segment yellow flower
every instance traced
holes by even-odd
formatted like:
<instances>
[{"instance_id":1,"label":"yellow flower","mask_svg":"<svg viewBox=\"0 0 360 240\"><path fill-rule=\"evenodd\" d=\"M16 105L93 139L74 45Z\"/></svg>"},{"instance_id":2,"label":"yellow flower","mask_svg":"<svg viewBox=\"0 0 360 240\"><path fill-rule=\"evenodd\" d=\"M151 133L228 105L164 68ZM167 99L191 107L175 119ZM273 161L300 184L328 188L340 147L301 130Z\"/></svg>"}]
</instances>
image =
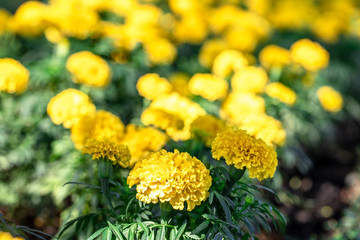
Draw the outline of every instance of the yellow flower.
<instances>
[{"instance_id":1,"label":"yellow flower","mask_svg":"<svg viewBox=\"0 0 360 240\"><path fill-rule=\"evenodd\" d=\"M286 132L283 127L281 122L274 118L264 113L260 114L254 114L248 115L244 117L238 121L231 122L240 128L247 131L247 133L257 138L261 138L264 141L269 145L276 145L280 146L284 144L287 136Z\"/></svg>"},{"instance_id":2,"label":"yellow flower","mask_svg":"<svg viewBox=\"0 0 360 240\"><path fill-rule=\"evenodd\" d=\"M172 91L172 87L168 80L164 78L161 78L158 74L154 73L148 73L150 74L146 74L139 78L137 82L136 87L140 95L147 99L152 100L162 95L170 93Z\"/></svg>"},{"instance_id":3,"label":"yellow flower","mask_svg":"<svg viewBox=\"0 0 360 240\"><path fill-rule=\"evenodd\" d=\"M296 99L296 94L294 91L283 84L278 82L274 82L269 84L268 84L265 89L266 94L273 98L275 98L279 100L281 102L285 103L289 105L293 105L295 103Z\"/></svg>"},{"instance_id":4,"label":"yellow flower","mask_svg":"<svg viewBox=\"0 0 360 240\"><path fill-rule=\"evenodd\" d=\"M0 9L0 35L1 35L7 31L11 30L9 24L10 26L11 15L8 11L4 9Z\"/></svg>"},{"instance_id":5,"label":"yellow flower","mask_svg":"<svg viewBox=\"0 0 360 240\"><path fill-rule=\"evenodd\" d=\"M223 51L215 58L212 69L212 72L216 75L224 77L228 76L235 71L236 71L248 65L248 62L244 55L240 52L233 50L226 50L224 51Z\"/></svg>"},{"instance_id":6,"label":"yellow flower","mask_svg":"<svg viewBox=\"0 0 360 240\"><path fill-rule=\"evenodd\" d=\"M175 47L168 39L164 38L158 38L154 39L150 39L152 40L144 42L144 49L151 64L159 65L164 64L169 64L173 62L176 56L177 51Z\"/></svg>"},{"instance_id":7,"label":"yellow flower","mask_svg":"<svg viewBox=\"0 0 360 240\"><path fill-rule=\"evenodd\" d=\"M54 44L60 44L65 41L67 41L64 39L66 39L58 29L54 27L47 27L44 32L46 39L50 42Z\"/></svg>"},{"instance_id":8,"label":"yellow flower","mask_svg":"<svg viewBox=\"0 0 360 240\"><path fill-rule=\"evenodd\" d=\"M199 13L194 11L182 16L180 20L181 21L176 22L174 30L174 35L176 40L181 43L185 43L198 44L202 43L206 37L208 33L207 24L204 17Z\"/></svg>"},{"instance_id":9,"label":"yellow flower","mask_svg":"<svg viewBox=\"0 0 360 240\"><path fill-rule=\"evenodd\" d=\"M213 62L217 55L228 48L227 44L224 40L220 39L209 39L211 40L207 40L202 44L198 58L201 65L210 69L212 68Z\"/></svg>"},{"instance_id":10,"label":"yellow flower","mask_svg":"<svg viewBox=\"0 0 360 240\"><path fill-rule=\"evenodd\" d=\"M71 138L75 145L76 149L82 149L87 139L92 139L100 141L106 139L116 142L120 141L124 135L124 125L119 117L109 112L102 110L100 110L93 113L90 113L80 118L78 122L71 127Z\"/></svg>"},{"instance_id":11,"label":"yellow flower","mask_svg":"<svg viewBox=\"0 0 360 240\"><path fill-rule=\"evenodd\" d=\"M249 52L253 51L257 45L258 41L258 40L257 36L255 32L248 28L240 27L233 27L227 31L225 35L226 42L227 42L230 48L233 49L240 51Z\"/></svg>"},{"instance_id":12,"label":"yellow flower","mask_svg":"<svg viewBox=\"0 0 360 240\"><path fill-rule=\"evenodd\" d=\"M14 93L19 94L25 91L28 85L30 72L29 74L29 72L21 63L14 59L8 58L2 58L4 59L0 59L0 91L4 91L10 93Z\"/></svg>"},{"instance_id":13,"label":"yellow flower","mask_svg":"<svg viewBox=\"0 0 360 240\"><path fill-rule=\"evenodd\" d=\"M73 54L69 57L66 63L66 67L68 71L72 74L74 83L77 83L95 87L104 87L109 83L111 75L111 71L106 61L91 52L87 51L82 51Z\"/></svg>"},{"instance_id":14,"label":"yellow flower","mask_svg":"<svg viewBox=\"0 0 360 240\"><path fill-rule=\"evenodd\" d=\"M190 125L198 116L205 115L206 111L198 104L185 97L180 95L177 93L170 93L172 94L162 96L155 99L150 105L150 107L156 109L160 109L168 113L173 114L180 117L180 118L184 123L184 128L178 130L174 129L168 129L167 133L173 140L177 141L186 140L190 139L191 135L190 130Z\"/></svg>"},{"instance_id":15,"label":"yellow flower","mask_svg":"<svg viewBox=\"0 0 360 240\"><path fill-rule=\"evenodd\" d=\"M329 62L329 53L319 44L308 39L302 39L297 41L291 46L290 51L291 57L293 62L299 64L309 71L317 71L321 69L326 68Z\"/></svg>"},{"instance_id":16,"label":"yellow flower","mask_svg":"<svg viewBox=\"0 0 360 240\"><path fill-rule=\"evenodd\" d=\"M14 15L14 20L13 24L16 32L22 35L29 36L37 36L41 34L48 25L47 18L48 10L48 6L38 1L27 1L20 5L17 9Z\"/></svg>"},{"instance_id":17,"label":"yellow flower","mask_svg":"<svg viewBox=\"0 0 360 240\"><path fill-rule=\"evenodd\" d=\"M347 30L348 23L348 19L344 18L339 12L335 11L330 11L317 17L311 27L312 32L319 38L324 41L331 43L336 43L340 35L341 34L345 33Z\"/></svg>"},{"instance_id":18,"label":"yellow flower","mask_svg":"<svg viewBox=\"0 0 360 240\"><path fill-rule=\"evenodd\" d=\"M160 109L146 108L141 115L141 120L146 126L153 125L161 129L166 130L170 128L178 130L183 128L184 124L180 117L176 115L172 114Z\"/></svg>"},{"instance_id":19,"label":"yellow flower","mask_svg":"<svg viewBox=\"0 0 360 240\"><path fill-rule=\"evenodd\" d=\"M268 146L262 139L257 139L246 133L246 131L238 129L229 129L217 134L212 144L212 156L218 160L223 157L228 165L233 165L239 169L248 168L250 178L256 178L260 180L273 177L278 163L276 152L273 147Z\"/></svg>"},{"instance_id":20,"label":"yellow flower","mask_svg":"<svg viewBox=\"0 0 360 240\"><path fill-rule=\"evenodd\" d=\"M223 103L220 110L220 116L224 119L229 121L230 123L235 121L236 122L244 118L249 115L256 114L260 114L265 112L265 103L264 99L259 96L252 93L239 93L231 92L228 96Z\"/></svg>"},{"instance_id":21,"label":"yellow flower","mask_svg":"<svg viewBox=\"0 0 360 240\"><path fill-rule=\"evenodd\" d=\"M231 84L233 92L240 92L259 93L263 92L264 89L267 82L268 82L268 78L267 74L263 68L251 66L248 66L236 71L231 80Z\"/></svg>"},{"instance_id":22,"label":"yellow flower","mask_svg":"<svg viewBox=\"0 0 360 240\"><path fill-rule=\"evenodd\" d=\"M0 239L3 240L24 240L23 238L19 237L13 237L11 233L7 232L4 232L0 231Z\"/></svg>"},{"instance_id":23,"label":"yellow flower","mask_svg":"<svg viewBox=\"0 0 360 240\"><path fill-rule=\"evenodd\" d=\"M326 111L335 112L336 112L342 109L343 105L343 99L341 95L341 94L331 87L327 86L322 86L324 87L319 88L317 92L317 96L320 101L321 105Z\"/></svg>"},{"instance_id":24,"label":"yellow flower","mask_svg":"<svg viewBox=\"0 0 360 240\"><path fill-rule=\"evenodd\" d=\"M290 63L291 59L289 50L283 48L276 45L268 45L261 50L259 54L259 59L262 66L268 69L272 67L282 67Z\"/></svg>"},{"instance_id":25,"label":"yellow flower","mask_svg":"<svg viewBox=\"0 0 360 240\"><path fill-rule=\"evenodd\" d=\"M195 95L198 95L212 102L223 98L226 96L228 89L228 84L226 80L220 77L215 76L211 74L205 74L197 73L190 79L189 84L189 88L191 92Z\"/></svg>"},{"instance_id":26,"label":"yellow flower","mask_svg":"<svg viewBox=\"0 0 360 240\"><path fill-rule=\"evenodd\" d=\"M169 202L175 210L183 210L185 201L187 204L187 211L192 211L195 207L207 199L209 195L208 191L212 183L212 179L209 171L199 159L190 156L188 153L180 153L176 148L173 153L162 150L152 154L137 164L130 172L127 182L130 187L136 185L137 194L136 195L137 199L146 203Z\"/></svg>"},{"instance_id":27,"label":"yellow flower","mask_svg":"<svg viewBox=\"0 0 360 240\"><path fill-rule=\"evenodd\" d=\"M159 151L166 143L168 139L166 134L152 127L137 127L133 124L129 124L126 128L126 132L125 136L121 139L120 143L128 146L132 157L130 163L130 168L134 166L137 162L148 156L151 152Z\"/></svg>"},{"instance_id":28,"label":"yellow flower","mask_svg":"<svg viewBox=\"0 0 360 240\"><path fill-rule=\"evenodd\" d=\"M113 165L119 164L120 166L125 168L129 166L130 161L131 157L129 149L127 146L111 141L105 139L100 141L92 139L88 139L86 142L82 151L83 154L89 154L93 156L93 159L106 158L112 161Z\"/></svg>"},{"instance_id":29,"label":"yellow flower","mask_svg":"<svg viewBox=\"0 0 360 240\"><path fill-rule=\"evenodd\" d=\"M192 95L188 87L188 83L190 78L186 73L180 72L174 72L176 73L172 73L172 74L169 78L169 82L172 84L173 88L174 91L184 96L190 96Z\"/></svg>"},{"instance_id":30,"label":"yellow flower","mask_svg":"<svg viewBox=\"0 0 360 240\"><path fill-rule=\"evenodd\" d=\"M225 122L222 120L218 118L211 115L203 115L205 116L200 116L192 122L190 127L191 129L192 137L193 137L200 140L200 141L204 142L207 147L210 147L212 142L214 139L217 133L221 132L221 131L225 130L226 126Z\"/></svg>"},{"instance_id":31,"label":"yellow flower","mask_svg":"<svg viewBox=\"0 0 360 240\"><path fill-rule=\"evenodd\" d=\"M93 113L95 110L95 105L91 101L88 95L78 90L72 88L64 90L52 98L49 102L47 106L47 113L51 119L54 124L58 125L63 124L64 128L69 128L79 121L80 118L86 115Z\"/></svg>"}]
</instances>

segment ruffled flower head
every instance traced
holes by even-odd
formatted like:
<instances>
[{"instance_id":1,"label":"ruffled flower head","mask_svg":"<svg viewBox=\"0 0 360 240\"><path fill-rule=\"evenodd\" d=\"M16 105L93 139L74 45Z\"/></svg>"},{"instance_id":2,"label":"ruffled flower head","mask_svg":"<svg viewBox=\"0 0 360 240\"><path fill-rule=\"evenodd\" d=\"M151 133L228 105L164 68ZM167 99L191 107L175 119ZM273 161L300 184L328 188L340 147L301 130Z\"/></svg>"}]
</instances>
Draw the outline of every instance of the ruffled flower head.
<instances>
[{"instance_id":1,"label":"ruffled flower head","mask_svg":"<svg viewBox=\"0 0 360 240\"><path fill-rule=\"evenodd\" d=\"M51 119L54 124L58 125L63 124L64 128L69 128L79 121L80 118L84 116L95 112L96 109L94 105L87 94L78 90L70 88L63 91L58 94L51 99L47 106L47 112Z\"/></svg>"},{"instance_id":2,"label":"ruffled flower head","mask_svg":"<svg viewBox=\"0 0 360 240\"><path fill-rule=\"evenodd\" d=\"M25 91L28 85L30 72L29 74L29 72L21 63L14 59L8 58L2 58L4 59L0 59L0 91L4 91L10 93L14 93L19 94Z\"/></svg>"},{"instance_id":3,"label":"ruffled flower head","mask_svg":"<svg viewBox=\"0 0 360 240\"><path fill-rule=\"evenodd\" d=\"M212 142L214 139L217 133L222 131L225 130L226 126L225 122L223 120L211 115L203 115L205 116L200 116L192 122L190 127L191 129L192 137L193 137L200 140L200 141L204 142L207 147L210 147Z\"/></svg>"},{"instance_id":4,"label":"ruffled flower head","mask_svg":"<svg viewBox=\"0 0 360 240\"><path fill-rule=\"evenodd\" d=\"M249 135L246 131L238 129L229 129L217 134L212 144L212 156L218 160L223 157L228 165L233 165L239 169L248 168L250 178L256 178L260 180L273 177L278 163L276 152L273 147L268 146L262 139L257 139Z\"/></svg>"},{"instance_id":5,"label":"ruffled flower head","mask_svg":"<svg viewBox=\"0 0 360 240\"><path fill-rule=\"evenodd\" d=\"M69 58L66 63L66 67L68 71L72 74L73 81L76 83L83 84L90 86L97 87L104 87L109 83L111 75L111 71L106 61L100 57L88 51L83 51L72 54Z\"/></svg>"},{"instance_id":6,"label":"ruffled flower head","mask_svg":"<svg viewBox=\"0 0 360 240\"><path fill-rule=\"evenodd\" d=\"M146 203L169 202L175 210L183 210L185 201L187 204L187 211L193 210L195 206L206 200L209 195L208 191L212 183L212 179L209 171L201 161L196 158L191 156L187 153L181 153L175 149L174 153L163 150L152 154L137 164L130 172L127 182L129 186L137 185L137 199Z\"/></svg>"},{"instance_id":7,"label":"ruffled flower head","mask_svg":"<svg viewBox=\"0 0 360 240\"><path fill-rule=\"evenodd\" d=\"M159 96L170 93L172 90L172 86L168 80L159 76L158 74L153 73L149 73L144 75L138 79L136 87L140 95L147 99L151 100L154 99Z\"/></svg>"},{"instance_id":8,"label":"ruffled flower head","mask_svg":"<svg viewBox=\"0 0 360 240\"><path fill-rule=\"evenodd\" d=\"M93 159L105 158L109 160L111 160L114 165L118 164L123 167L125 168L129 166L130 158L131 160L131 155L129 149L126 145L118 144L112 141L106 140L102 140L100 141L92 139L88 139L85 144L84 148L82 149L82 153L85 154L89 154L93 156Z\"/></svg>"},{"instance_id":9,"label":"ruffled flower head","mask_svg":"<svg viewBox=\"0 0 360 240\"><path fill-rule=\"evenodd\" d=\"M228 84L226 80L220 77L215 76L211 74L202 73L197 73L190 79L189 84L189 88L191 92L195 95L198 95L208 100L213 102L213 101L221 99L225 97L227 93L228 89Z\"/></svg>"}]
</instances>

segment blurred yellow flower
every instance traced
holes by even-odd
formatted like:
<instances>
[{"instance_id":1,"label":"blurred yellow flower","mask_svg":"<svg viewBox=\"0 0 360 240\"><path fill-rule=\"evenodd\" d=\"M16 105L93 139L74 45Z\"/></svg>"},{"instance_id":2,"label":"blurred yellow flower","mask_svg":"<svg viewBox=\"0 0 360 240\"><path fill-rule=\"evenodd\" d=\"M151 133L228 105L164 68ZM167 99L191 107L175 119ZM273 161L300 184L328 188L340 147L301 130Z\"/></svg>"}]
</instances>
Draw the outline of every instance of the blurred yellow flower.
<instances>
[{"instance_id":1,"label":"blurred yellow flower","mask_svg":"<svg viewBox=\"0 0 360 240\"><path fill-rule=\"evenodd\" d=\"M129 149L127 146L111 141L104 139L105 140L101 140L87 139L84 146L82 149L82 153L84 154L88 154L92 155L93 159L105 158L112 161L113 165L119 164L121 167L128 168L131 157Z\"/></svg>"},{"instance_id":2,"label":"blurred yellow flower","mask_svg":"<svg viewBox=\"0 0 360 240\"><path fill-rule=\"evenodd\" d=\"M169 82L172 84L173 88L173 90L181 95L186 96L190 96L192 95L188 87L188 84L190 77L188 74L181 72L175 72L171 74L169 78Z\"/></svg>"},{"instance_id":3,"label":"blurred yellow flower","mask_svg":"<svg viewBox=\"0 0 360 240\"><path fill-rule=\"evenodd\" d=\"M239 121L233 121L233 123L241 129L246 130L248 134L249 134L257 138L261 138L264 141L269 145L276 145L280 146L284 144L286 140L287 136L286 132L281 122L274 118L264 113L260 114L254 114L248 115L243 118Z\"/></svg>"},{"instance_id":4,"label":"blurred yellow flower","mask_svg":"<svg viewBox=\"0 0 360 240\"><path fill-rule=\"evenodd\" d=\"M95 105L91 101L88 95L80 91L75 89L69 88L59 93L50 100L47 106L47 113L51 119L54 124L58 125L62 124L66 128L70 128L79 121L79 119L86 115L91 114L95 112Z\"/></svg>"},{"instance_id":5,"label":"blurred yellow flower","mask_svg":"<svg viewBox=\"0 0 360 240\"><path fill-rule=\"evenodd\" d=\"M212 71L214 74L222 77L226 77L233 73L233 72L238 70L248 65L248 61L244 55L241 52L233 50L224 50L217 56L216 57L213 64Z\"/></svg>"},{"instance_id":6,"label":"blurred yellow flower","mask_svg":"<svg viewBox=\"0 0 360 240\"><path fill-rule=\"evenodd\" d=\"M44 32L46 39L50 42L54 44L58 44L64 41L65 37L63 35L57 28L53 27L47 27Z\"/></svg>"},{"instance_id":7,"label":"blurred yellow flower","mask_svg":"<svg viewBox=\"0 0 360 240\"><path fill-rule=\"evenodd\" d=\"M281 83L277 82L273 82L273 83L268 84L265 89L266 94L273 98L275 98L279 100L281 102L285 103L289 105L293 105L295 103L296 99L296 94L293 90Z\"/></svg>"},{"instance_id":8,"label":"blurred yellow flower","mask_svg":"<svg viewBox=\"0 0 360 240\"><path fill-rule=\"evenodd\" d=\"M10 58L4 58L0 60L0 92L3 91L10 93L14 93L19 94L25 91L28 86L29 78L30 74L28 70L18 61L14 59Z\"/></svg>"},{"instance_id":9,"label":"blurred yellow flower","mask_svg":"<svg viewBox=\"0 0 360 240\"><path fill-rule=\"evenodd\" d=\"M202 44L198 58L201 65L210 69L212 68L213 62L217 55L228 48L226 41L225 41L221 39L210 39L208 40L207 40Z\"/></svg>"},{"instance_id":10,"label":"blurred yellow flower","mask_svg":"<svg viewBox=\"0 0 360 240\"><path fill-rule=\"evenodd\" d=\"M152 127L137 127L132 124L126 125L126 132L124 136L119 143L126 145L129 149L131 154L131 159L129 167L131 168L139 161L146 157L151 153L159 150L166 144L168 140L168 136L164 133Z\"/></svg>"},{"instance_id":11,"label":"blurred yellow flower","mask_svg":"<svg viewBox=\"0 0 360 240\"><path fill-rule=\"evenodd\" d=\"M89 86L98 87L105 87L109 83L111 76L111 71L106 61L91 52L87 51L82 51L73 54L67 59L66 66L67 70L72 74L72 78L75 83L84 84Z\"/></svg>"},{"instance_id":12,"label":"blurred yellow flower","mask_svg":"<svg viewBox=\"0 0 360 240\"><path fill-rule=\"evenodd\" d=\"M190 79L189 84L189 89L194 95L198 95L212 102L223 98L227 95L228 88L228 84L226 80L220 77L215 76L211 74L203 73L197 73Z\"/></svg>"},{"instance_id":13,"label":"blurred yellow flower","mask_svg":"<svg viewBox=\"0 0 360 240\"><path fill-rule=\"evenodd\" d=\"M301 39L292 44L290 50L291 58L293 62L299 64L309 71L317 71L321 69L326 68L329 62L329 53L319 44L308 39Z\"/></svg>"},{"instance_id":14,"label":"blurred yellow flower","mask_svg":"<svg viewBox=\"0 0 360 240\"><path fill-rule=\"evenodd\" d=\"M127 182L130 187L137 185L136 189L137 191L136 198L146 203L169 202L175 210L183 210L185 201L187 205L187 211L192 211L195 207L207 199L209 195L208 191L212 183L212 179L208 170L201 161L185 152L181 153L175 148L174 153L163 150L152 154L137 164L130 172Z\"/></svg>"},{"instance_id":15,"label":"blurred yellow flower","mask_svg":"<svg viewBox=\"0 0 360 240\"><path fill-rule=\"evenodd\" d=\"M206 37L208 33L208 29L207 24L204 17L199 13L197 12L191 12L189 13L181 16L181 19L175 23L174 32L174 36L177 41L181 43L185 43L198 44L202 43Z\"/></svg>"},{"instance_id":16,"label":"blurred yellow flower","mask_svg":"<svg viewBox=\"0 0 360 240\"><path fill-rule=\"evenodd\" d=\"M162 96L155 99L150 105L150 107L156 109L160 109L164 111L175 115L180 117L180 118L184 123L184 128L178 130L174 129L168 129L167 133L173 140L177 141L186 140L190 139L191 135L190 130L190 125L198 116L205 115L206 111L198 104L192 101L186 97L182 96L177 93L170 93L172 94Z\"/></svg>"},{"instance_id":17,"label":"blurred yellow flower","mask_svg":"<svg viewBox=\"0 0 360 240\"><path fill-rule=\"evenodd\" d=\"M144 49L151 64L157 65L168 64L172 63L174 60L176 56L177 51L176 48L168 39L164 38L156 38L149 41L147 41L143 43Z\"/></svg>"},{"instance_id":18,"label":"blurred yellow flower","mask_svg":"<svg viewBox=\"0 0 360 240\"><path fill-rule=\"evenodd\" d=\"M269 45L268 45L261 50L259 54L259 60L262 66L268 69L272 67L282 67L288 64L290 64L291 60L290 52L286 49L273 44Z\"/></svg>"},{"instance_id":19,"label":"blurred yellow flower","mask_svg":"<svg viewBox=\"0 0 360 240\"><path fill-rule=\"evenodd\" d=\"M212 144L212 157L218 160L223 157L228 165L233 165L239 169L248 168L250 178L256 178L260 180L273 177L278 163L275 149L269 146L261 139L257 139L249 135L246 131L238 129L228 129L219 133L218 133Z\"/></svg>"},{"instance_id":20,"label":"blurred yellow flower","mask_svg":"<svg viewBox=\"0 0 360 240\"><path fill-rule=\"evenodd\" d=\"M340 13L336 11L331 11L323 14L317 17L311 27L312 32L320 39L329 43L336 43L340 35L346 32L349 25L349 20Z\"/></svg>"},{"instance_id":21,"label":"blurred yellow flower","mask_svg":"<svg viewBox=\"0 0 360 240\"><path fill-rule=\"evenodd\" d=\"M327 111L333 112L337 112L341 110L343 106L343 99L340 93L335 90L334 88L327 86L322 86L324 87L320 87L317 92L317 96L320 102L322 107Z\"/></svg>"},{"instance_id":22,"label":"blurred yellow flower","mask_svg":"<svg viewBox=\"0 0 360 240\"><path fill-rule=\"evenodd\" d=\"M185 126L181 118L176 115L167 112L160 109L147 108L142 112L141 117L141 121L147 126L152 125L161 129L166 130L169 128L177 130L181 129Z\"/></svg>"},{"instance_id":23,"label":"blurred yellow flower","mask_svg":"<svg viewBox=\"0 0 360 240\"><path fill-rule=\"evenodd\" d=\"M163 78L161 78L158 74L154 73L148 73L139 78L137 82L136 87L140 95L141 96L147 99L152 100L162 95L170 93L172 90L172 86L168 81L167 79Z\"/></svg>"},{"instance_id":24,"label":"blurred yellow flower","mask_svg":"<svg viewBox=\"0 0 360 240\"><path fill-rule=\"evenodd\" d=\"M48 6L43 3L39 1L26 1L19 6L16 11L14 15L13 22L13 27L16 33L27 36L37 36L43 33L44 29L49 25L48 18Z\"/></svg>"},{"instance_id":25,"label":"blurred yellow flower","mask_svg":"<svg viewBox=\"0 0 360 240\"><path fill-rule=\"evenodd\" d=\"M246 66L246 67L236 71L232 77L231 80L231 86L233 91L236 92L240 92L259 93L263 92L264 89L267 82L268 82L268 78L267 74L263 68L259 67L250 66Z\"/></svg>"},{"instance_id":26,"label":"blurred yellow flower","mask_svg":"<svg viewBox=\"0 0 360 240\"><path fill-rule=\"evenodd\" d=\"M221 107L220 112L220 116L224 119L230 122L230 123L237 122L249 115L256 114L260 114L265 112L265 102L263 98L255 94L251 93L245 93L237 92L239 93L232 92L228 96L224 101Z\"/></svg>"},{"instance_id":27,"label":"blurred yellow flower","mask_svg":"<svg viewBox=\"0 0 360 240\"><path fill-rule=\"evenodd\" d=\"M18 237L14 237L10 234L12 233L6 232L4 232L0 231L0 239L3 240L24 240L24 238Z\"/></svg>"},{"instance_id":28,"label":"blurred yellow flower","mask_svg":"<svg viewBox=\"0 0 360 240\"><path fill-rule=\"evenodd\" d=\"M0 35L1 35L6 32L10 30L10 27L11 15L8 11L4 9L0 9Z\"/></svg>"},{"instance_id":29,"label":"blurred yellow flower","mask_svg":"<svg viewBox=\"0 0 360 240\"><path fill-rule=\"evenodd\" d=\"M225 32L225 39L229 47L229 48L237 50L243 52L250 52L254 50L257 45L258 41L258 40L257 36L255 32L248 28L240 27L232 27L232 28Z\"/></svg>"},{"instance_id":30,"label":"blurred yellow flower","mask_svg":"<svg viewBox=\"0 0 360 240\"><path fill-rule=\"evenodd\" d=\"M91 139L100 141L105 139L110 140L114 142L119 142L124 135L124 129L125 127L120 118L113 114L109 112L102 110L98 110L98 111L84 115L78 120L78 122L71 127L71 138L75 145L76 149L82 149L87 139Z\"/></svg>"},{"instance_id":31,"label":"blurred yellow flower","mask_svg":"<svg viewBox=\"0 0 360 240\"><path fill-rule=\"evenodd\" d=\"M226 123L222 120L214 116L210 115L203 115L205 116L200 116L192 122L190 127L192 135L193 138L198 139L203 142L204 142L205 146L210 147L212 142L215 138L216 134L226 129Z\"/></svg>"}]
</instances>

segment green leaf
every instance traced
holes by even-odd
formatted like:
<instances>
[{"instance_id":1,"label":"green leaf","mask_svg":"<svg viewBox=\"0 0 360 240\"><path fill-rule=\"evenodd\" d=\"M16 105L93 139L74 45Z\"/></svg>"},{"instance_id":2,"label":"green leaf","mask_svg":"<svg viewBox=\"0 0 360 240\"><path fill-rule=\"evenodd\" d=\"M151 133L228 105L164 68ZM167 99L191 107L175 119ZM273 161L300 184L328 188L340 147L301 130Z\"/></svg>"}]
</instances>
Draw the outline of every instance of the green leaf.
<instances>
[{"instance_id":1,"label":"green leaf","mask_svg":"<svg viewBox=\"0 0 360 240\"><path fill-rule=\"evenodd\" d=\"M219 233L216 234L213 240L222 240L223 238L223 234L219 232Z\"/></svg>"},{"instance_id":2,"label":"green leaf","mask_svg":"<svg viewBox=\"0 0 360 240\"><path fill-rule=\"evenodd\" d=\"M165 238L166 233L166 229L165 226L162 226L158 231L156 235L156 240L164 240Z\"/></svg>"},{"instance_id":3,"label":"green leaf","mask_svg":"<svg viewBox=\"0 0 360 240\"><path fill-rule=\"evenodd\" d=\"M205 221L203 222L192 231L191 234L198 234L202 231L207 228L210 222L209 221Z\"/></svg>"},{"instance_id":4,"label":"green leaf","mask_svg":"<svg viewBox=\"0 0 360 240\"><path fill-rule=\"evenodd\" d=\"M173 228L170 233L170 240L175 240L176 234L176 230L177 229Z\"/></svg>"},{"instance_id":5,"label":"green leaf","mask_svg":"<svg viewBox=\"0 0 360 240\"><path fill-rule=\"evenodd\" d=\"M149 234L149 228L143 223L137 223L137 224L140 228L144 230L145 235L148 236Z\"/></svg>"},{"instance_id":6,"label":"green leaf","mask_svg":"<svg viewBox=\"0 0 360 240\"><path fill-rule=\"evenodd\" d=\"M128 233L128 240L134 240L135 238L137 225L136 223L134 224L130 227L130 229Z\"/></svg>"},{"instance_id":7,"label":"green leaf","mask_svg":"<svg viewBox=\"0 0 360 240\"><path fill-rule=\"evenodd\" d=\"M235 240L234 236L233 235L229 229L224 225L222 225L221 228L223 230L227 237L231 239L231 240Z\"/></svg>"},{"instance_id":8,"label":"green leaf","mask_svg":"<svg viewBox=\"0 0 360 240\"><path fill-rule=\"evenodd\" d=\"M99 236L102 232L103 234L103 230L104 231L109 227L105 227L103 228L102 228L98 230L89 237L88 236L87 240L92 240Z\"/></svg>"},{"instance_id":9,"label":"green leaf","mask_svg":"<svg viewBox=\"0 0 360 240\"><path fill-rule=\"evenodd\" d=\"M232 218L230 210L228 206L223 199L223 196L221 195L216 191L214 191L214 192L222 207L224 211L226 218L227 222L231 224L232 224Z\"/></svg>"},{"instance_id":10,"label":"green leaf","mask_svg":"<svg viewBox=\"0 0 360 240\"><path fill-rule=\"evenodd\" d=\"M214 194L212 190L209 195L209 204L212 204L214 198Z\"/></svg>"},{"instance_id":11,"label":"green leaf","mask_svg":"<svg viewBox=\"0 0 360 240\"><path fill-rule=\"evenodd\" d=\"M180 240L184 232L187 225L187 224L186 220L185 222L179 229L176 235L175 240Z\"/></svg>"},{"instance_id":12,"label":"green leaf","mask_svg":"<svg viewBox=\"0 0 360 240\"><path fill-rule=\"evenodd\" d=\"M112 232L110 228L109 228L103 232L102 237L103 240L111 240L112 238Z\"/></svg>"},{"instance_id":13,"label":"green leaf","mask_svg":"<svg viewBox=\"0 0 360 240\"><path fill-rule=\"evenodd\" d=\"M117 228L112 224L108 221L107 220L108 225L111 230L111 231L118 239L123 240L124 240L124 238Z\"/></svg>"}]
</instances>

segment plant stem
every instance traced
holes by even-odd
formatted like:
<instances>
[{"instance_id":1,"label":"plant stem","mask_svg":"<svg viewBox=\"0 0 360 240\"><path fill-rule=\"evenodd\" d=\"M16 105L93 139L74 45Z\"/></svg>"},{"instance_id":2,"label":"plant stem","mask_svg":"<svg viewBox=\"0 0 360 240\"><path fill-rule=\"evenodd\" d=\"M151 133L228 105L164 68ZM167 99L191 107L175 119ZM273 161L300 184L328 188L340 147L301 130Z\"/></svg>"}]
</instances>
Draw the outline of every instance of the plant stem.
<instances>
[{"instance_id":1,"label":"plant stem","mask_svg":"<svg viewBox=\"0 0 360 240\"><path fill-rule=\"evenodd\" d=\"M161 218L161 222L164 224L167 224L169 219L169 216L171 212L173 209L170 203L168 202L161 203L160 201Z\"/></svg>"},{"instance_id":2,"label":"plant stem","mask_svg":"<svg viewBox=\"0 0 360 240\"><path fill-rule=\"evenodd\" d=\"M99 164L99 177L100 177L102 193L103 193L106 203L110 209L114 211L114 208L111 199L110 191L109 186L109 180L112 174L112 162L106 159L100 159Z\"/></svg>"},{"instance_id":3,"label":"plant stem","mask_svg":"<svg viewBox=\"0 0 360 240\"><path fill-rule=\"evenodd\" d=\"M232 165L228 166L230 167L229 170L230 180L226 185L223 191L223 195L226 196L230 193L234 185L237 181L241 179L241 178L245 172L246 168L240 169L238 169Z\"/></svg>"}]
</instances>

